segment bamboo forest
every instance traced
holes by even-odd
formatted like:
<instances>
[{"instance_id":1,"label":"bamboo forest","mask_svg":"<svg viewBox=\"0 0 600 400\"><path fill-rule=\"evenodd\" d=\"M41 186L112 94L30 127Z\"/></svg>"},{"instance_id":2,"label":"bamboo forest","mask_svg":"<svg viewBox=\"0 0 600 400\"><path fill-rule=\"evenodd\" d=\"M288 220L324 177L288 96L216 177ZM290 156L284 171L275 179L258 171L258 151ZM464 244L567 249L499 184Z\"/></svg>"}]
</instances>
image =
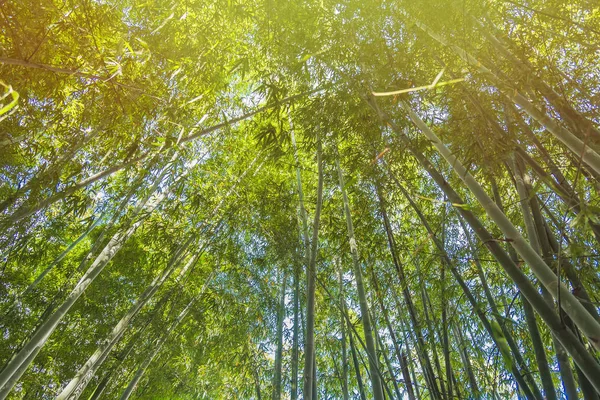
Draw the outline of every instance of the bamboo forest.
<instances>
[{"instance_id":1,"label":"bamboo forest","mask_svg":"<svg viewBox=\"0 0 600 400\"><path fill-rule=\"evenodd\" d=\"M600 399L600 2L589 0L0 0L0 399L94 399L415 400L512 399L517 400Z\"/></svg>"}]
</instances>

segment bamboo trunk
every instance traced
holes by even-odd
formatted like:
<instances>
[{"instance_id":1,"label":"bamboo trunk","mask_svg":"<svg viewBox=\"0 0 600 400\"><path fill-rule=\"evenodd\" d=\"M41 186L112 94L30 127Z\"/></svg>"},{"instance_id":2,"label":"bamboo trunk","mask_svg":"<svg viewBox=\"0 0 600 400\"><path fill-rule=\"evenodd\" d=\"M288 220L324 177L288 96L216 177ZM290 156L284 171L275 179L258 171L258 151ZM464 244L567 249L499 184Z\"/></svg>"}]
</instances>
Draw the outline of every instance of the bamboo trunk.
<instances>
[{"instance_id":1,"label":"bamboo trunk","mask_svg":"<svg viewBox=\"0 0 600 400\"><path fill-rule=\"evenodd\" d=\"M285 315L285 298L286 292L287 272L283 271L282 276L280 302L278 310L277 321L277 345L274 369L275 369L273 388L273 400L281 400L282 368L283 340L283 327Z\"/></svg>"},{"instance_id":2,"label":"bamboo trunk","mask_svg":"<svg viewBox=\"0 0 600 400\"><path fill-rule=\"evenodd\" d=\"M354 234L354 230L348 197L346 191L344 177L340 166L339 155L336 158L336 167L339 181L339 185L342 195L345 216L350 247L350 251L352 256L355 277L361 312L361 316L367 350L369 358L369 369L371 377L371 383L374 400L384 400L384 395L382 389L382 383L377 372L379 368L377 364L378 358L375 349L375 345L373 337L373 330L363 282L362 271L359 259L357 243Z\"/></svg>"},{"instance_id":3,"label":"bamboo trunk","mask_svg":"<svg viewBox=\"0 0 600 400\"><path fill-rule=\"evenodd\" d=\"M316 281L316 263L318 247L318 237L320 217L322 205L323 181L323 167L321 142L318 138L317 145L317 161L319 173L317 193L317 201L314 218L312 239L310 249L308 252L310 258L307 267L307 295L306 318L306 333L304 351L305 349L304 382L303 393L304 399L313 399L316 394L315 386L316 378L315 343L314 345L315 305Z\"/></svg>"},{"instance_id":4,"label":"bamboo trunk","mask_svg":"<svg viewBox=\"0 0 600 400\"><path fill-rule=\"evenodd\" d=\"M397 133L405 146L415 157L444 192L450 201L464 218L483 243L490 251L542 318L557 336L563 345L592 382L600 373L600 368L594 358L590 356L572 333L564 327L559 318L538 293L529 280L508 256L496 240L485 228L473 213L463 207L464 201L452 188L433 166L429 160L419 151L413 147L411 143L398 126L371 101L371 106L378 112L383 121L387 122L392 129ZM594 387L600 391L600 382L594 382Z\"/></svg>"}]
</instances>

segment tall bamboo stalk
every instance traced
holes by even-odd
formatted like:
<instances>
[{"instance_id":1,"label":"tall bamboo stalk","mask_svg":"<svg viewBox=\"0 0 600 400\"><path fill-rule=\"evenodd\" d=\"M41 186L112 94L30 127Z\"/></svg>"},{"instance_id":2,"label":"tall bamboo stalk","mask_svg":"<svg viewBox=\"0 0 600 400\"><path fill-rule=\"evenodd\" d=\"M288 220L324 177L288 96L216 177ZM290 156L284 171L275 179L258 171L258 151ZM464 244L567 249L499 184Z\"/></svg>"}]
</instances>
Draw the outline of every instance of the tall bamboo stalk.
<instances>
[{"instance_id":1,"label":"tall bamboo stalk","mask_svg":"<svg viewBox=\"0 0 600 400\"><path fill-rule=\"evenodd\" d=\"M304 350L305 354L303 395L305 399L313 399L316 394L315 386L316 384L316 372L315 347L314 336L315 314L316 273L316 263L318 248L318 236L323 194L323 170L322 149L321 140L317 139L317 153L318 175L317 198L313 224L313 229L309 252L310 256L307 266L307 295L306 318L306 333Z\"/></svg>"},{"instance_id":2,"label":"tall bamboo stalk","mask_svg":"<svg viewBox=\"0 0 600 400\"><path fill-rule=\"evenodd\" d=\"M369 366L373 396L375 400L384 400L384 395L382 389L382 383L379 378L377 361L378 359L375 349L375 344L373 336L373 330L363 282L362 272L358 252L358 248L354 233L354 229L351 214L350 206L346 190L345 182L339 161L339 155L336 154L335 162L338 175L340 189L342 193L342 197L345 217L347 226L347 230L350 246L350 250L352 257L357 290L361 312L361 319L363 323L363 327L366 345L369 358Z\"/></svg>"},{"instance_id":3,"label":"tall bamboo stalk","mask_svg":"<svg viewBox=\"0 0 600 400\"><path fill-rule=\"evenodd\" d=\"M282 271L280 301L277 313L277 344L274 371L275 369L273 380L273 400L281 400L282 372L283 339L283 329L285 314L285 300L286 294L287 272Z\"/></svg>"},{"instance_id":4,"label":"tall bamboo stalk","mask_svg":"<svg viewBox=\"0 0 600 400\"><path fill-rule=\"evenodd\" d=\"M534 273L549 292L556 298L561 297L563 309L572 318L574 322L586 335L596 348L600 348L600 324L589 313L565 286L557 283L557 277L540 256L523 237L518 230L508 219L451 151L446 147L426 124L415 114L407 103L401 102L402 106L408 113L411 119L420 130L432 143L456 173L467 186L484 208L489 216L498 226L518 253L527 262Z\"/></svg>"},{"instance_id":5,"label":"tall bamboo stalk","mask_svg":"<svg viewBox=\"0 0 600 400\"><path fill-rule=\"evenodd\" d=\"M443 177L423 154L413 146L411 142L401 129L371 100L370 104L383 120L397 133L399 138L406 147L414 156L443 191L459 213L463 216L469 225L492 254L539 314L557 336L563 345L593 384L596 390L600 391L600 382L592 382L600 373L600 367L596 361L577 340L573 333L566 329L552 308L548 306L528 279L501 247L498 242L485 228L474 214L463 206L464 202Z\"/></svg>"}]
</instances>

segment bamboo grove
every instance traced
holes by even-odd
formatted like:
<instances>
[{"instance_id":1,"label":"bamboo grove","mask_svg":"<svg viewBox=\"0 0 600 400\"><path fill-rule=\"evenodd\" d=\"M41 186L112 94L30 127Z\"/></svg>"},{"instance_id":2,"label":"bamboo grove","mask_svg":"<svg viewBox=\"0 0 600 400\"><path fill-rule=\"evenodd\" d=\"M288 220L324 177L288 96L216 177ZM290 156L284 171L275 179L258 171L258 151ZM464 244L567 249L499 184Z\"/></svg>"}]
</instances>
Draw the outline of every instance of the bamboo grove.
<instances>
[{"instance_id":1,"label":"bamboo grove","mask_svg":"<svg viewBox=\"0 0 600 400\"><path fill-rule=\"evenodd\" d=\"M600 399L600 4L590 0L301 1L105 0L3 0L0 9L0 399L431 399Z\"/></svg>"}]
</instances>

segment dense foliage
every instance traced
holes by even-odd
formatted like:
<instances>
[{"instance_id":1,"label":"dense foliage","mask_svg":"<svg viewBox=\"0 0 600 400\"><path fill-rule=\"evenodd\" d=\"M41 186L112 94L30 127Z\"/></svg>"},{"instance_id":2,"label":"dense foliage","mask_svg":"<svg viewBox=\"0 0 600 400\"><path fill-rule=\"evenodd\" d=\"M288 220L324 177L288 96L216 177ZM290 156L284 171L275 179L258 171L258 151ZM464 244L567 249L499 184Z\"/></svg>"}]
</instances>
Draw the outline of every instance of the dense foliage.
<instances>
[{"instance_id":1,"label":"dense foliage","mask_svg":"<svg viewBox=\"0 0 600 400\"><path fill-rule=\"evenodd\" d=\"M84 398L211 399L221 398L424 399L599 399L600 393L600 262L600 5L593 1L536 0L314 1L268 1L4 0L0 10L0 399Z\"/></svg>"}]
</instances>

